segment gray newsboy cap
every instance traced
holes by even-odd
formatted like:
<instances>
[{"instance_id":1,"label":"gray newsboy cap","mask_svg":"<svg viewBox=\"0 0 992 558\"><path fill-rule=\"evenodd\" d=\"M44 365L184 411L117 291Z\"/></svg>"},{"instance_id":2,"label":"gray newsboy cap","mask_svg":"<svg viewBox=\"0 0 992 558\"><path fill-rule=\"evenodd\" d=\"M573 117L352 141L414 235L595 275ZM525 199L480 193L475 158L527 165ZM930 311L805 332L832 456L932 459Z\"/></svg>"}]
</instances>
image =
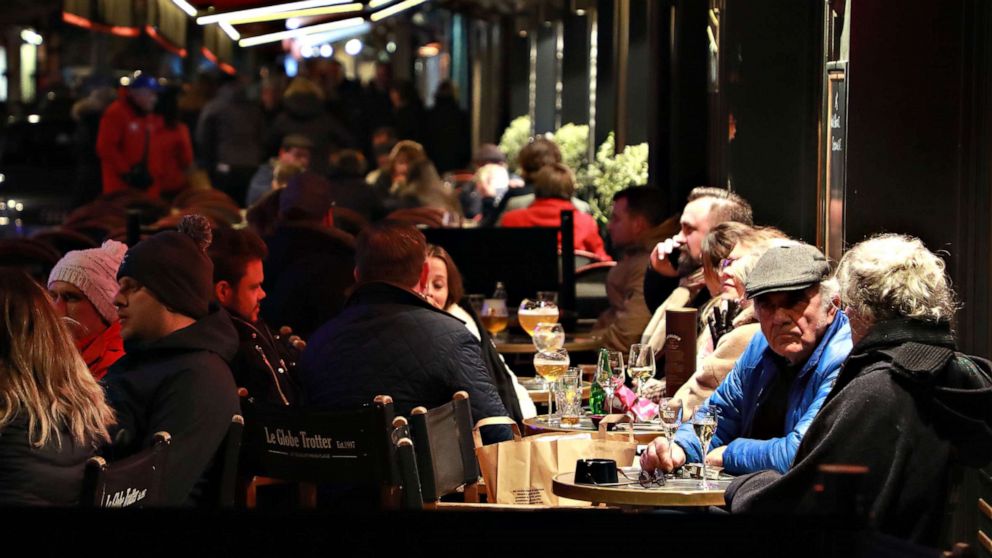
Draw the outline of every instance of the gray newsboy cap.
<instances>
[{"instance_id":1,"label":"gray newsboy cap","mask_svg":"<svg viewBox=\"0 0 992 558\"><path fill-rule=\"evenodd\" d=\"M772 292L803 290L828 278L830 267L824 255L816 248L807 244L800 244L792 246L777 247L768 250L757 263L746 280L745 289L747 298L751 299L760 295Z\"/></svg>"}]
</instances>

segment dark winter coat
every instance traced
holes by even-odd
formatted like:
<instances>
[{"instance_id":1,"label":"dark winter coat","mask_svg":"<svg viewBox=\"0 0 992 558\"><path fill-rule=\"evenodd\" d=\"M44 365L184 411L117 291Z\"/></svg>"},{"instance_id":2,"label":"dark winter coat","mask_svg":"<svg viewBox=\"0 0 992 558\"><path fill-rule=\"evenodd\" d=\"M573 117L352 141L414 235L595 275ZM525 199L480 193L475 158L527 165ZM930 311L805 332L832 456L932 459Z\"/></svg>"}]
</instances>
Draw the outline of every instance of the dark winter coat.
<instances>
[{"instance_id":1,"label":"dark winter coat","mask_svg":"<svg viewBox=\"0 0 992 558\"><path fill-rule=\"evenodd\" d=\"M737 478L727 491L727 501L733 512L786 514L823 512L812 486L817 482L817 467L822 464L847 464L868 466L869 471L859 486L871 524L884 533L926 544L935 544L945 498L949 467L956 462L968 466L986 465L992 458L992 366L988 361L954 352L954 339L947 325L934 326L907 319L879 323L856 345L837 378L836 385L801 443L792 468L784 475L768 471Z\"/></svg>"},{"instance_id":2,"label":"dark winter coat","mask_svg":"<svg viewBox=\"0 0 992 558\"><path fill-rule=\"evenodd\" d=\"M112 435L115 441L112 451L116 460L150 447L156 432L167 431L172 437L166 468L165 499L169 506L209 504L206 498L214 486L210 486L211 466L235 414L239 414L239 403L233 378L228 364L238 349L238 336L226 311L212 305L210 314L189 326L150 342L125 342L126 355L113 366L103 380L110 403L117 412L118 424Z\"/></svg>"},{"instance_id":3,"label":"dark winter coat","mask_svg":"<svg viewBox=\"0 0 992 558\"><path fill-rule=\"evenodd\" d=\"M280 223L273 234L264 238L270 255L264 262L264 289L268 296L261 302L262 314L268 323L290 326L295 333L306 339L319 327L340 312L346 299L346 293L354 283L354 240L350 235L338 230L304 222Z\"/></svg>"},{"instance_id":4,"label":"dark winter coat","mask_svg":"<svg viewBox=\"0 0 992 558\"><path fill-rule=\"evenodd\" d=\"M77 445L68 431L61 431L61 448L53 436L44 447L36 448L29 442L27 417L19 416L0 431L0 507L13 506L68 506L77 504L81 491L85 461L94 454L94 445Z\"/></svg>"},{"instance_id":5,"label":"dark winter coat","mask_svg":"<svg viewBox=\"0 0 992 558\"><path fill-rule=\"evenodd\" d=\"M300 93L282 99L284 110L276 117L269 130L267 143L271 154L275 154L283 138L289 134L302 134L313 142L310 161L310 170L320 173L326 172L328 165L328 156L332 148L350 148L356 145L355 139L343 124L326 111L321 100L314 95Z\"/></svg>"},{"instance_id":6,"label":"dark winter coat","mask_svg":"<svg viewBox=\"0 0 992 558\"><path fill-rule=\"evenodd\" d=\"M239 345L237 353L231 362L231 368L237 387L246 389L251 397L274 405L285 406L300 405L304 399L296 377L297 365L300 352L289 344L283 336L272 332L264 321L259 320L254 324L232 315L232 320L239 337Z\"/></svg>"},{"instance_id":7,"label":"dark winter coat","mask_svg":"<svg viewBox=\"0 0 992 558\"><path fill-rule=\"evenodd\" d=\"M312 336L303 355L300 375L310 405L324 409L339 410L354 409L370 402L377 395L384 394L393 397L396 415L408 415L416 406L435 407L447 403L458 390L466 390L469 394L474 421L491 416L506 416L507 412L480 356L480 344L457 318L435 308L412 292L384 283L368 283L355 290L341 314L323 326ZM510 440L510 430L502 426L487 428L483 435L487 442Z\"/></svg>"}]
</instances>

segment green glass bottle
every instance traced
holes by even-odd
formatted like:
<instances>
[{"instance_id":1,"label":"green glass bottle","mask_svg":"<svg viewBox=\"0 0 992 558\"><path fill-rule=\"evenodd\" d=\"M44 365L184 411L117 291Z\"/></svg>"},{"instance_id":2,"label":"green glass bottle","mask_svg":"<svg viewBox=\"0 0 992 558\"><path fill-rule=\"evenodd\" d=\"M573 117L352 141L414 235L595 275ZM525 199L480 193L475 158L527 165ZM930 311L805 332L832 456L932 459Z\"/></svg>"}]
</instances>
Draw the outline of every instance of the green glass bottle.
<instances>
[{"instance_id":1,"label":"green glass bottle","mask_svg":"<svg viewBox=\"0 0 992 558\"><path fill-rule=\"evenodd\" d=\"M596 374L594 374L590 391L589 406L591 414L596 415L608 414L605 410L605 392L601 385L596 380ZM605 360L600 356L600 367ZM606 350L601 348L601 352ZM608 363L608 359L604 362Z\"/></svg>"}]
</instances>

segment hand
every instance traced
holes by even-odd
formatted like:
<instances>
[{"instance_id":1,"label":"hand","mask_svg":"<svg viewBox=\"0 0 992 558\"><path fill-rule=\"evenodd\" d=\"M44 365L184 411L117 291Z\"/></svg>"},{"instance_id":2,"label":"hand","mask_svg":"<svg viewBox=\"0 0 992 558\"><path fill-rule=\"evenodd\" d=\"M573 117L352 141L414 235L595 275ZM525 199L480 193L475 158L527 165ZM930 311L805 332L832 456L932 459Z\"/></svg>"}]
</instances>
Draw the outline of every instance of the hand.
<instances>
[{"instance_id":1,"label":"hand","mask_svg":"<svg viewBox=\"0 0 992 558\"><path fill-rule=\"evenodd\" d=\"M721 337L734 329L733 321L740 310L738 303L731 300L726 300L714 307L711 317L707 318L709 328L714 348ZM722 305L726 307L726 310L721 310Z\"/></svg>"},{"instance_id":2,"label":"hand","mask_svg":"<svg viewBox=\"0 0 992 558\"><path fill-rule=\"evenodd\" d=\"M723 454L727 447L728 446L721 446L709 452L705 459L708 466L723 467Z\"/></svg>"},{"instance_id":3,"label":"hand","mask_svg":"<svg viewBox=\"0 0 992 558\"><path fill-rule=\"evenodd\" d=\"M640 463L642 471L653 471L658 468L667 473L685 464L686 458L685 454L681 447L677 444L671 444L671 458L670 456L668 439L664 437L658 437L648 445L645 451L640 458Z\"/></svg>"},{"instance_id":4,"label":"hand","mask_svg":"<svg viewBox=\"0 0 992 558\"><path fill-rule=\"evenodd\" d=\"M655 248L651 251L650 258L651 267L659 274L670 277L677 277L678 271L672 264L668 257L675 251L680 248L683 244L674 237L673 237L657 244Z\"/></svg>"},{"instance_id":5,"label":"hand","mask_svg":"<svg viewBox=\"0 0 992 558\"><path fill-rule=\"evenodd\" d=\"M652 378L645 382L641 389L642 397L648 399L657 404L665 392L666 385L664 381L654 378Z\"/></svg>"}]
</instances>

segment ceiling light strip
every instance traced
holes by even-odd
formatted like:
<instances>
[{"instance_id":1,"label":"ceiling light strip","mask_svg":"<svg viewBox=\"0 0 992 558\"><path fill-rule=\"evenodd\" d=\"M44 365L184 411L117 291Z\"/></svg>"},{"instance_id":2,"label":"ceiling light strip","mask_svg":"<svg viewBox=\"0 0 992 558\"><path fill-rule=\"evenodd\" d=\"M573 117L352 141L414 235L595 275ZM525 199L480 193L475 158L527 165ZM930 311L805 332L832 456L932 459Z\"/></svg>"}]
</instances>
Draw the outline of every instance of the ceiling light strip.
<instances>
[{"instance_id":1,"label":"ceiling light strip","mask_svg":"<svg viewBox=\"0 0 992 558\"><path fill-rule=\"evenodd\" d=\"M196 8L190 4L185 0L172 0L173 4L178 7L190 17L196 17L198 12Z\"/></svg>"},{"instance_id":2,"label":"ceiling light strip","mask_svg":"<svg viewBox=\"0 0 992 558\"><path fill-rule=\"evenodd\" d=\"M222 21L217 24L227 35L231 40L237 42L240 38L240 33L229 23L225 21Z\"/></svg>"},{"instance_id":3,"label":"ceiling light strip","mask_svg":"<svg viewBox=\"0 0 992 558\"><path fill-rule=\"evenodd\" d=\"M369 9L375 9L395 1L396 0L371 0L368 4Z\"/></svg>"},{"instance_id":4,"label":"ceiling light strip","mask_svg":"<svg viewBox=\"0 0 992 558\"><path fill-rule=\"evenodd\" d=\"M423 3L428 0L405 0L397 4L381 10L372 14L369 18L373 21L376 22Z\"/></svg>"},{"instance_id":5,"label":"ceiling light strip","mask_svg":"<svg viewBox=\"0 0 992 558\"><path fill-rule=\"evenodd\" d=\"M282 12L312 8L344 4L349 2L349 0L304 0L302 1L270 5L261 7L215 14L205 16L197 18L196 22L201 25L204 25L221 21L229 21Z\"/></svg>"},{"instance_id":6,"label":"ceiling light strip","mask_svg":"<svg viewBox=\"0 0 992 558\"><path fill-rule=\"evenodd\" d=\"M338 14L361 11L364 7L362 3L349 3L349 4L297 10L287 11L248 17L225 20L230 23L236 25L286 19L294 17L307 17Z\"/></svg>"},{"instance_id":7,"label":"ceiling light strip","mask_svg":"<svg viewBox=\"0 0 992 558\"><path fill-rule=\"evenodd\" d=\"M360 25L364 23L364 19L360 17L356 17L348 19L290 30L249 37L239 41L239 46L243 47L247 47L294 38L321 32L351 27Z\"/></svg>"}]
</instances>

